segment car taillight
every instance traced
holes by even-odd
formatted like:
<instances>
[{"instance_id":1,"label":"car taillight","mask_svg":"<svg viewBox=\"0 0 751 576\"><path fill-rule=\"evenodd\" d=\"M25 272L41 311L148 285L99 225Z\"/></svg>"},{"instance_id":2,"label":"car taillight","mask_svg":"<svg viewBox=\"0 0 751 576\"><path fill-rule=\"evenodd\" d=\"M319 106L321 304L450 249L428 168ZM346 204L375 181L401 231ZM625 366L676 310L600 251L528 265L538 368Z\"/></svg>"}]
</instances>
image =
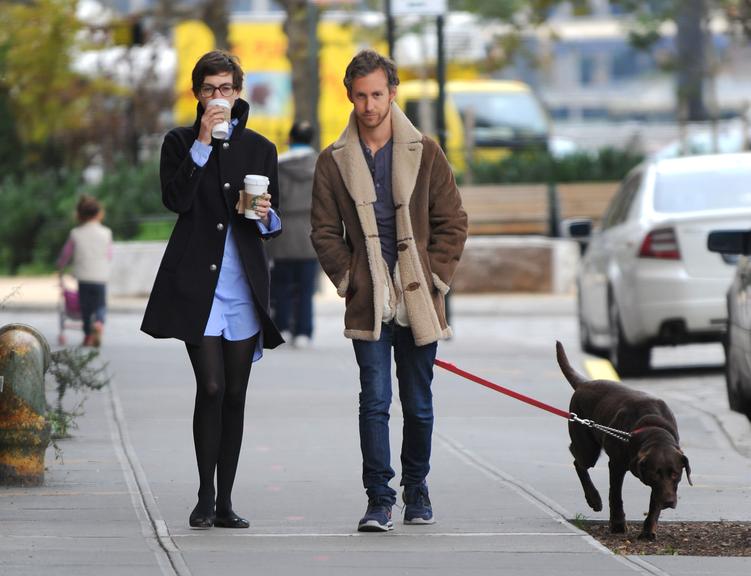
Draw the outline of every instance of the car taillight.
<instances>
[{"instance_id":1,"label":"car taillight","mask_svg":"<svg viewBox=\"0 0 751 576\"><path fill-rule=\"evenodd\" d=\"M639 257L646 258L652 258L674 260L680 260L681 256L677 238L673 228L652 230L643 240L639 253Z\"/></svg>"}]
</instances>

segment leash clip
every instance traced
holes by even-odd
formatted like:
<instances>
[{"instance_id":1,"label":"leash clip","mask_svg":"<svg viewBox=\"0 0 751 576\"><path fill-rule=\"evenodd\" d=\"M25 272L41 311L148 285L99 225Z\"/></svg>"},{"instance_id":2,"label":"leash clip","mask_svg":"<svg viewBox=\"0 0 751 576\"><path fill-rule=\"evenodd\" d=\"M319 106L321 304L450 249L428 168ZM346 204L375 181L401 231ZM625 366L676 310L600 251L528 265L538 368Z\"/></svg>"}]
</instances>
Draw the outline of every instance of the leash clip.
<instances>
[{"instance_id":1,"label":"leash clip","mask_svg":"<svg viewBox=\"0 0 751 576\"><path fill-rule=\"evenodd\" d=\"M594 427L594 422L588 419L582 419L578 417L576 413L570 413L569 421L573 421L581 424L591 428Z\"/></svg>"}]
</instances>

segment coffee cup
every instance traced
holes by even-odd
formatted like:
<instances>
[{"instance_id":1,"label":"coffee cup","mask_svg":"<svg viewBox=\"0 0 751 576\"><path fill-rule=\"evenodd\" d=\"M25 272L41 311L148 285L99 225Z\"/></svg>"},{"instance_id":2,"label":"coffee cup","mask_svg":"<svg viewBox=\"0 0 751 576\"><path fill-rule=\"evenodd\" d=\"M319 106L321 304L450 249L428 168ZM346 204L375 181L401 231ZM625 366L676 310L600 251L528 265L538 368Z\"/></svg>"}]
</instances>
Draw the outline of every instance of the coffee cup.
<instances>
[{"instance_id":1,"label":"coffee cup","mask_svg":"<svg viewBox=\"0 0 751 576\"><path fill-rule=\"evenodd\" d=\"M224 121L216 124L212 127L212 138L223 140L228 138L229 134L229 123L231 112L230 103L225 99L218 98L216 99L212 99L207 102L207 106L220 106L224 108Z\"/></svg>"},{"instance_id":2,"label":"coffee cup","mask_svg":"<svg viewBox=\"0 0 751 576\"><path fill-rule=\"evenodd\" d=\"M244 180L245 192L245 207L244 214L246 218L256 220L261 218L255 211L255 203L259 197L267 193L269 182L268 176L251 174L245 176Z\"/></svg>"}]
</instances>

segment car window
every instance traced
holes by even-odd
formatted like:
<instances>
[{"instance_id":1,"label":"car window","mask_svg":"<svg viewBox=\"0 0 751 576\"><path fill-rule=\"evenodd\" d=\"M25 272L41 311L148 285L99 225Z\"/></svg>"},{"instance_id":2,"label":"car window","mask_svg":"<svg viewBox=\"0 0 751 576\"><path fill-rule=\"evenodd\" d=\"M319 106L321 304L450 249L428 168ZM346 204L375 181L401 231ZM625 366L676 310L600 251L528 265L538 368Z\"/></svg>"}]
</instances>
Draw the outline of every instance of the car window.
<instances>
[{"instance_id":1,"label":"car window","mask_svg":"<svg viewBox=\"0 0 751 576\"><path fill-rule=\"evenodd\" d=\"M729 167L710 172L672 173L657 173L654 197L654 209L659 212L683 213L744 207L751 207L751 167Z\"/></svg>"},{"instance_id":2,"label":"car window","mask_svg":"<svg viewBox=\"0 0 751 576\"><path fill-rule=\"evenodd\" d=\"M638 191L641 185L643 174L640 172L636 172L628 177L623 184L611 203L607 211L603 220L603 229L607 229L625 221Z\"/></svg>"}]
</instances>

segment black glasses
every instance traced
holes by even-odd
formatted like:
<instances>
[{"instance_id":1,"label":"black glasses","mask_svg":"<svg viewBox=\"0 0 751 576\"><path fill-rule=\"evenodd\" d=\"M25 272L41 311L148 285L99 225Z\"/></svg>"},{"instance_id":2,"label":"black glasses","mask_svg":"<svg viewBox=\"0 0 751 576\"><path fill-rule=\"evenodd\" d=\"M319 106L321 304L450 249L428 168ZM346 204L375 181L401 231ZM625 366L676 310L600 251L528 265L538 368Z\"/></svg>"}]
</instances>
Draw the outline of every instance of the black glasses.
<instances>
[{"instance_id":1,"label":"black glasses","mask_svg":"<svg viewBox=\"0 0 751 576\"><path fill-rule=\"evenodd\" d=\"M207 98L212 96L217 89L221 95L227 97L232 96L236 88L231 84L227 83L219 86L214 86L210 84L204 84L200 86L199 90L199 94L203 97Z\"/></svg>"}]
</instances>

